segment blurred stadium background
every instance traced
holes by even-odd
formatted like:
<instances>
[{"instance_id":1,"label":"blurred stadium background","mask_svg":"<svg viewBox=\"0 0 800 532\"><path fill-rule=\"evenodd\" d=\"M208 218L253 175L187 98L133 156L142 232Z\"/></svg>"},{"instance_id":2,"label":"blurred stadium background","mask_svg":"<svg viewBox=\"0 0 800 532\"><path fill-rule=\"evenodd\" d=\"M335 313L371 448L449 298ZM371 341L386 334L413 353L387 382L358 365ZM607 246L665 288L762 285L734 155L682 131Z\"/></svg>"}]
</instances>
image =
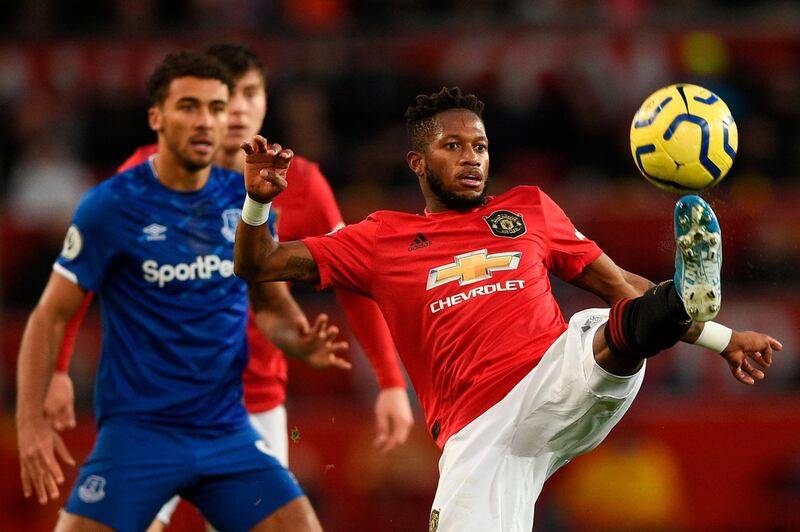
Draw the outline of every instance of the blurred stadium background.
<instances>
[{"instance_id":1,"label":"blurred stadium background","mask_svg":"<svg viewBox=\"0 0 800 532\"><path fill-rule=\"evenodd\" d=\"M739 126L740 150L732 171L719 187L707 193L723 224L725 299L719 321L772 333L785 344L765 382L750 388L734 383L724 362L708 352L681 346L651 361L641 397L603 446L554 475L538 503L536 530L800 530L800 263L800 5L795 1L653 0L474 0L469 2L405 0L78 0L12 0L4 2L0 26L0 274L2 285L0 356L0 512L5 530L52 530L59 504L42 507L21 497L13 417L17 347L25 320L44 285L77 199L86 188L108 176L133 149L155 138L147 128L144 81L165 52L223 41L247 42L262 53L271 71L266 135L321 163L350 223L379 208L422 210L416 182L405 166L403 111L417 93L457 84L486 100L495 193L519 183L539 184L564 207L582 231L597 241L620 265L659 281L672 275L671 209L676 197L656 189L638 177L627 145L629 121L643 98L660 87L680 80L706 86L727 101ZM290 367L289 424L300 436L289 448L292 468L311 496L326 530L425 531L436 480L437 452L416 410L417 427L408 444L384 457L372 449L374 378L357 346L352 349L352 372L317 372L295 363ZM101 331L95 308L80 335L71 371L76 387L80 426L65 435L79 460L88 455L94 436L91 396ZM556 281L564 314L599 303ZM331 294L300 289L298 296L310 312L334 309ZM173 530L201 530L199 516L186 506L175 516Z\"/></svg>"}]
</instances>

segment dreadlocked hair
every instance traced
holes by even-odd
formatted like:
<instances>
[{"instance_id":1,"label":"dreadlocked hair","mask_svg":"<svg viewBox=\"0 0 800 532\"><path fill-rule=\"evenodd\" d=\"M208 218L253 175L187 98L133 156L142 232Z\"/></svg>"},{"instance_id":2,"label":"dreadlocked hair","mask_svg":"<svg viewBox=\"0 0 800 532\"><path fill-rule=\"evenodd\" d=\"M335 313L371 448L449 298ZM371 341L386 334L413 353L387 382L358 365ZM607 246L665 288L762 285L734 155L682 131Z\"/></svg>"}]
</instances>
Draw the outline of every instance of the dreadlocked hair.
<instances>
[{"instance_id":1,"label":"dreadlocked hair","mask_svg":"<svg viewBox=\"0 0 800 532\"><path fill-rule=\"evenodd\" d=\"M450 88L444 87L439 91L430 95L419 94L416 98L416 105L407 108L405 115L407 135L412 148L417 151L422 151L426 143L426 139L430 134L434 133L439 126L436 116L440 113L452 109L465 109L471 111L481 119L484 103L473 94L464 95L459 87L455 86Z\"/></svg>"}]
</instances>

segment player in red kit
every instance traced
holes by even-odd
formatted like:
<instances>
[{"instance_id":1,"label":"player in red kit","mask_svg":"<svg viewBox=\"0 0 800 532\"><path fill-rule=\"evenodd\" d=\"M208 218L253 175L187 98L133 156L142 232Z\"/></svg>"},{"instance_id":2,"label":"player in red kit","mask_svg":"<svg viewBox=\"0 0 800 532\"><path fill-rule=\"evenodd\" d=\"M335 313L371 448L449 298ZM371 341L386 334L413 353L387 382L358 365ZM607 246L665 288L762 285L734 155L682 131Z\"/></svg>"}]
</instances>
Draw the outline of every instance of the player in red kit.
<instances>
[{"instance_id":1,"label":"player in red kit","mask_svg":"<svg viewBox=\"0 0 800 532\"><path fill-rule=\"evenodd\" d=\"M676 207L676 238L691 237L676 257L676 279L656 285L617 266L596 244L578 231L558 205L536 186L519 186L497 197L486 196L489 165L489 142L481 116L483 105L474 95L463 95L457 87L422 96L405 112L411 148L406 161L418 179L427 207L422 215L380 210L361 222L325 236L277 244L263 228L272 200L293 183L286 172L294 153L258 136L242 146L248 155L245 166L246 197L235 243L235 272L251 282L283 279L338 286L373 298L382 310L425 413L427 425L442 451L440 477L431 515L430 530L454 532L496 530L529 532L533 524L534 504L546 479L563 464L598 445L629 408L642 382L646 359L682 339L721 352L738 381L751 384L765 376L750 360L766 369L781 344L763 333L734 331L711 321L719 308L698 308L693 304L697 287L718 283L721 254L719 227L712 209L696 195L683 198ZM550 288L548 271L597 295L612 308L585 310L565 322Z\"/></svg>"},{"instance_id":2,"label":"player in red kit","mask_svg":"<svg viewBox=\"0 0 800 532\"><path fill-rule=\"evenodd\" d=\"M381 450L388 450L405 441L413 423L405 382L387 326L377 306L370 299L338 289L336 294L355 334L373 366L381 389L374 405L378 431L375 443ZM251 422L285 466L288 462L288 439L284 403L286 395L287 363L282 353L261 334L255 324L251 313L248 328L248 340L251 356L243 376L245 403L251 415ZM211 47L208 52L222 61L231 71L236 83L230 102L228 131L214 164L242 172L245 156L239 145L260 130L267 110L267 81L265 67L256 53L245 46L224 44ZM322 235L342 227L344 223L331 188L316 163L297 157L292 166L291 177L295 185L291 193L283 196L275 205L282 238L297 239L315 235ZM89 303L89 296L80 312L69 323L47 399L46 408L57 429L74 426L72 384L66 372L78 327ZM124 170L148 160L157 151L157 145L140 147L118 170ZM166 525L177 502L177 497L159 513L159 520Z\"/></svg>"}]
</instances>

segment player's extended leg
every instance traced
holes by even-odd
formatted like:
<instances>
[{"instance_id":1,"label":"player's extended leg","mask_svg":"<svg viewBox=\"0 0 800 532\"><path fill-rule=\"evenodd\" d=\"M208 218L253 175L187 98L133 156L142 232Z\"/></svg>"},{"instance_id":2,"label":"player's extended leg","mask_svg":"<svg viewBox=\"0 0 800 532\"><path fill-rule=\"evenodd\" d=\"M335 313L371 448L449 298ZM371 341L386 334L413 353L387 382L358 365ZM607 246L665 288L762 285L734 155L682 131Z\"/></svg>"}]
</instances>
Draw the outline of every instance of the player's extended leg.
<instances>
[{"instance_id":1,"label":"player's extended leg","mask_svg":"<svg viewBox=\"0 0 800 532\"><path fill-rule=\"evenodd\" d=\"M606 370L617 375L628 375L638 370L642 360L670 347L683 338L693 321L705 322L714 318L719 310L721 299L721 234L717 218L709 205L697 196L685 196L677 202L674 216L675 238L677 243L675 280L661 283L638 298L620 300L612 306L607 324L594 338L595 359Z\"/></svg>"},{"instance_id":2,"label":"player's extended leg","mask_svg":"<svg viewBox=\"0 0 800 532\"><path fill-rule=\"evenodd\" d=\"M124 532L134 532L146 529L164 502L170 498L182 484L189 481L192 462L192 446L182 438L176 436L173 430L124 419L113 418L104 422L99 431L94 449L80 470L59 521L59 530L116 530Z\"/></svg>"},{"instance_id":3,"label":"player's extended leg","mask_svg":"<svg viewBox=\"0 0 800 532\"><path fill-rule=\"evenodd\" d=\"M172 497L169 501L162 506L156 517L148 528L146 532L162 532L170 524L172 515L174 514L180 501L180 497L176 495Z\"/></svg>"},{"instance_id":4,"label":"player's extended leg","mask_svg":"<svg viewBox=\"0 0 800 532\"><path fill-rule=\"evenodd\" d=\"M54 532L112 532L114 529L99 522L92 519L63 511L61 511Z\"/></svg>"},{"instance_id":5,"label":"player's extended leg","mask_svg":"<svg viewBox=\"0 0 800 532\"><path fill-rule=\"evenodd\" d=\"M256 431L284 468L288 468L288 440L286 407L281 404L269 410L256 413L250 413L248 417L251 425ZM301 526L310 526L317 521L313 509L304 496L280 508L252 530L284 530L282 523L309 523ZM165 520L161 519L163 510L170 504L168 503L162 510L154 524L157 524L160 520L168 524L170 519ZM216 530L210 523L206 523L206 532L215 532ZM157 529L150 528L147 532L160 532L165 526ZM306 530L306 528L298 528L298 530Z\"/></svg>"},{"instance_id":6,"label":"player's extended leg","mask_svg":"<svg viewBox=\"0 0 800 532\"><path fill-rule=\"evenodd\" d=\"M284 532L288 531L297 532L321 532L322 528L310 503L307 497L303 496L288 503L274 512L255 526L252 530L254 532Z\"/></svg>"},{"instance_id":7,"label":"player's extended leg","mask_svg":"<svg viewBox=\"0 0 800 532\"><path fill-rule=\"evenodd\" d=\"M292 474L280 464L272 450L252 427L248 427L206 442L205 446L196 450L195 458L198 480L194 485L180 491L180 495L194 504L212 526L218 530L252 530L313 532L320 531L321 527L308 499Z\"/></svg>"},{"instance_id":8,"label":"player's extended leg","mask_svg":"<svg viewBox=\"0 0 800 532\"><path fill-rule=\"evenodd\" d=\"M552 344L538 364L502 399L446 441L439 464L440 477L430 516L430 529L439 532L482 532L500 530L507 532L530 532L533 525L534 504L547 478L574 457L589 451L603 440L630 407L643 381L644 369L629 377L614 376L597 365L591 341L608 318L608 309L588 309L573 316L566 331Z\"/></svg>"}]
</instances>

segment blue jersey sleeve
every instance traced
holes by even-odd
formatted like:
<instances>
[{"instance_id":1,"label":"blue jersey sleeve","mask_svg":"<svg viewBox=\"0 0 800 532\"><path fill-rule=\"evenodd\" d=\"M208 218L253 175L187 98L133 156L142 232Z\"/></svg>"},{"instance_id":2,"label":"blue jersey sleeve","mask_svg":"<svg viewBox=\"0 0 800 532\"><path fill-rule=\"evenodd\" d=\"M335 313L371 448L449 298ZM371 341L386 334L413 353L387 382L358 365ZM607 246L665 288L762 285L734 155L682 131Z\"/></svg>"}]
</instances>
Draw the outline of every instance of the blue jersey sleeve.
<instances>
[{"instance_id":1,"label":"blue jersey sleeve","mask_svg":"<svg viewBox=\"0 0 800 532\"><path fill-rule=\"evenodd\" d=\"M107 188L101 185L92 189L85 194L79 203L67 233L61 253L56 262L55 269L86 290L96 291L102 284L110 265L117 254L123 239L122 228L116 227L118 218L114 197Z\"/></svg>"},{"instance_id":2,"label":"blue jersey sleeve","mask_svg":"<svg viewBox=\"0 0 800 532\"><path fill-rule=\"evenodd\" d=\"M270 209L268 216L267 224L269 231L272 236L276 241L280 241L279 235L277 231L276 217L274 209Z\"/></svg>"}]
</instances>

